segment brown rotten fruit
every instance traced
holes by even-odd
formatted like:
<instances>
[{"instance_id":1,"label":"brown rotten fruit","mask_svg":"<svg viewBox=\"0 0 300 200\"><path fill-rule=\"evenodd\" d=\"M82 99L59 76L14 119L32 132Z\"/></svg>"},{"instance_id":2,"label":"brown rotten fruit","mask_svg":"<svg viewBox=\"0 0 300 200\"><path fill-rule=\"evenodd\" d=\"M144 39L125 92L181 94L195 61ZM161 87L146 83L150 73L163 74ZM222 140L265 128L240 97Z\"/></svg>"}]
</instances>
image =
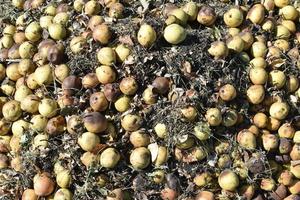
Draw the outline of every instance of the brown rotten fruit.
<instances>
[{"instance_id":1,"label":"brown rotten fruit","mask_svg":"<svg viewBox=\"0 0 300 200\"><path fill-rule=\"evenodd\" d=\"M71 115L67 122L67 131L71 134L75 134L79 132L78 130L81 126L82 128L82 121L81 117L76 115L72 115L72 117Z\"/></svg>"},{"instance_id":2,"label":"brown rotten fruit","mask_svg":"<svg viewBox=\"0 0 300 200\"><path fill-rule=\"evenodd\" d=\"M67 77L63 80L62 84L62 88L65 94L72 94L76 92L76 90L80 89L81 87L81 81L77 76L73 75Z\"/></svg>"},{"instance_id":3,"label":"brown rotten fruit","mask_svg":"<svg viewBox=\"0 0 300 200\"><path fill-rule=\"evenodd\" d=\"M152 83L152 84L154 91L155 92L156 92L160 94L164 94L168 92L170 88L170 80L168 78L164 77L157 77Z\"/></svg>"},{"instance_id":4,"label":"brown rotten fruit","mask_svg":"<svg viewBox=\"0 0 300 200\"><path fill-rule=\"evenodd\" d=\"M120 83L120 90L123 94L128 95L134 95L136 92L138 88L138 85L136 81L133 77L126 77L122 79Z\"/></svg>"},{"instance_id":5,"label":"brown rotten fruit","mask_svg":"<svg viewBox=\"0 0 300 200\"><path fill-rule=\"evenodd\" d=\"M214 200L215 198L213 193L209 191L203 191L199 192L195 198L195 200Z\"/></svg>"},{"instance_id":6,"label":"brown rotten fruit","mask_svg":"<svg viewBox=\"0 0 300 200\"><path fill-rule=\"evenodd\" d=\"M119 3L114 3L110 5L109 10L109 15L108 13L109 17L110 17L118 19L123 17L124 8L123 4Z\"/></svg>"},{"instance_id":7,"label":"brown rotten fruit","mask_svg":"<svg viewBox=\"0 0 300 200\"><path fill-rule=\"evenodd\" d=\"M175 189L167 188L163 189L161 192L161 196L162 200L176 200L179 194L178 193Z\"/></svg>"},{"instance_id":8,"label":"brown rotten fruit","mask_svg":"<svg viewBox=\"0 0 300 200\"><path fill-rule=\"evenodd\" d=\"M141 127L142 123L142 118L138 115L132 114L128 114L124 116L121 120L121 126L127 131L135 131L139 129Z\"/></svg>"},{"instance_id":9,"label":"brown rotten fruit","mask_svg":"<svg viewBox=\"0 0 300 200\"><path fill-rule=\"evenodd\" d=\"M90 89L96 87L98 84L99 86L99 81L97 77L96 73L89 73L85 75L82 79L82 86L87 89Z\"/></svg>"},{"instance_id":10,"label":"brown rotten fruit","mask_svg":"<svg viewBox=\"0 0 300 200\"><path fill-rule=\"evenodd\" d=\"M46 128L46 132L50 135L56 135L61 133L65 130L66 124L65 119L64 117L60 115L50 119L47 124Z\"/></svg>"},{"instance_id":11,"label":"brown rotten fruit","mask_svg":"<svg viewBox=\"0 0 300 200\"><path fill-rule=\"evenodd\" d=\"M104 93L102 92L95 92L97 93L93 93L90 97L90 105L94 111L98 111L99 112L104 111L106 110L108 106L108 102L106 98Z\"/></svg>"},{"instance_id":12,"label":"brown rotten fruit","mask_svg":"<svg viewBox=\"0 0 300 200\"><path fill-rule=\"evenodd\" d=\"M41 196L47 196L51 194L54 190L55 184L52 179L51 179L49 174L45 172L44 172L40 174L36 174L34 177L33 184L34 182L34 190L36 195Z\"/></svg>"},{"instance_id":13,"label":"brown rotten fruit","mask_svg":"<svg viewBox=\"0 0 300 200\"><path fill-rule=\"evenodd\" d=\"M34 190L32 189L28 189L24 190L24 191L22 195L22 200L37 200L38 198L38 196L36 195Z\"/></svg>"},{"instance_id":14,"label":"brown rotten fruit","mask_svg":"<svg viewBox=\"0 0 300 200\"><path fill-rule=\"evenodd\" d=\"M205 5L201 7L198 13L197 20L200 24L207 26L209 26L213 25L216 19L216 14L213 8L209 6L205 6Z\"/></svg>"},{"instance_id":15,"label":"brown rotten fruit","mask_svg":"<svg viewBox=\"0 0 300 200\"><path fill-rule=\"evenodd\" d=\"M90 132L95 133L99 133L104 131L107 127L107 121L105 117L101 113L97 112L92 112L84 115L83 120L85 128Z\"/></svg>"},{"instance_id":16,"label":"brown rotten fruit","mask_svg":"<svg viewBox=\"0 0 300 200\"><path fill-rule=\"evenodd\" d=\"M102 24L95 26L93 29L93 39L96 41L100 42L102 44L108 44L111 38L112 33L111 32L109 28L106 24Z\"/></svg>"},{"instance_id":17,"label":"brown rotten fruit","mask_svg":"<svg viewBox=\"0 0 300 200\"><path fill-rule=\"evenodd\" d=\"M119 95L120 95L120 91L119 86L117 83L108 83L107 85L106 83L103 89L104 90L104 94L107 100L111 102L112 102L116 101Z\"/></svg>"},{"instance_id":18,"label":"brown rotten fruit","mask_svg":"<svg viewBox=\"0 0 300 200\"><path fill-rule=\"evenodd\" d=\"M61 43L57 43L59 44L53 45L51 46L48 51L47 57L48 61L54 64L58 64L62 63L62 62L64 58L64 47Z\"/></svg>"}]
</instances>

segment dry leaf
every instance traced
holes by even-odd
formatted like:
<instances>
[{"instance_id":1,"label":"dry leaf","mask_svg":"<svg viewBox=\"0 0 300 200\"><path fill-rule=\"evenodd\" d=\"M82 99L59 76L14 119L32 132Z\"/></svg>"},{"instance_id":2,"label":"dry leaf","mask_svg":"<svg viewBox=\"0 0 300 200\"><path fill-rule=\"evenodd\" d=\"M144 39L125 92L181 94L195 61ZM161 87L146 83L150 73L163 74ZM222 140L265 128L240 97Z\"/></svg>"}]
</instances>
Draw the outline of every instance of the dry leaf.
<instances>
[{"instance_id":1,"label":"dry leaf","mask_svg":"<svg viewBox=\"0 0 300 200\"><path fill-rule=\"evenodd\" d=\"M97 144L95 148L91 151L91 153L96 154L97 154L102 151L107 147L109 146L106 144Z\"/></svg>"},{"instance_id":2,"label":"dry leaf","mask_svg":"<svg viewBox=\"0 0 300 200\"><path fill-rule=\"evenodd\" d=\"M128 46L133 46L134 44L130 36L131 35L124 35L119 37L119 42L123 44L130 45Z\"/></svg>"},{"instance_id":3,"label":"dry leaf","mask_svg":"<svg viewBox=\"0 0 300 200\"><path fill-rule=\"evenodd\" d=\"M148 148L151 153L151 159L153 163L156 159L158 155L158 150L159 148L157 143L151 143L153 144L149 144L148 147Z\"/></svg>"}]
</instances>

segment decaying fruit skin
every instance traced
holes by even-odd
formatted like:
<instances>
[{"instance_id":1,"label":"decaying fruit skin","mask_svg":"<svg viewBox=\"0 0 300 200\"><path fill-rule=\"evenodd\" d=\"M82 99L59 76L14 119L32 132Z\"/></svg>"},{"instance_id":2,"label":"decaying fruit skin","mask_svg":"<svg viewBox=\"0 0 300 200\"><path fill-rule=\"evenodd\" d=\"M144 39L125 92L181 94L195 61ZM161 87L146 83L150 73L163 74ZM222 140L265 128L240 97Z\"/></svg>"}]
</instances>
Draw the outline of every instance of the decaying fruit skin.
<instances>
[{"instance_id":1,"label":"decaying fruit skin","mask_svg":"<svg viewBox=\"0 0 300 200\"><path fill-rule=\"evenodd\" d=\"M235 98L237 94L235 93L237 93L235 88L234 86L230 84L225 84L227 85L222 86L219 91L219 94L222 100L226 101L230 101L234 99Z\"/></svg>"},{"instance_id":2,"label":"decaying fruit skin","mask_svg":"<svg viewBox=\"0 0 300 200\"><path fill-rule=\"evenodd\" d=\"M195 200L214 200L215 198L213 193L208 191L203 191L199 192L195 198Z\"/></svg>"},{"instance_id":3,"label":"decaying fruit skin","mask_svg":"<svg viewBox=\"0 0 300 200\"><path fill-rule=\"evenodd\" d=\"M105 24L100 24L96 26L93 29L93 39L96 41L100 42L102 44L108 44L111 39L111 36L112 34L109 27Z\"/></svg>"},{"instance_id":4,"label":"decaying fruit skin","mask_svg":"<svg viewBox=\"0 0 300 200\"><path fill-rule=\"evenodd\" d=\"M191 1L191 2L186 3L183 8L182 8L184 12L188 15L188 21L192 21L196 20L198 12L199 9L197 4L195 2Z\"/></svg>"},{"instance_id":5,"label":"decaying fruit skin","mask_svg":"<svg viewBox=\"0 0 300 200\"><path fill-rule=\"evenodd\" d=\"M132 114L128 114L124 116L121 120L121 124L122 128L123 128L127 131L135 131L139 129L141 127L142 123L142 118L138 115Z\"/></svg>"},{"instance_id":6,"label":"decaying fruit skin","mask_svg":"<svg viewBox=\"0 0 300 200\"><path fill-rule=\"evenodd\" d=\"M34 190L32 189L28 189L24 190L24 191L22 195L22 200L37 200L38 198L38 196L36 195Z\"/></svg>"},{"instance_id":7,"label":"decaying fruit skin","mask_svg":"<svg viewBox=\"0 0 300 200\"><path fill-rule=\"evenodd\" d=\"M104 94L107 100L111 102L115 102L116 101L118 97L121 93L119 86L119 84L115 83L112 84L110 83L106 84L105 83L104 90Z\"/></svg>"},{"instance_id":8,"label":"decaying fruit skin","mask_svg":"<svg viewBox=\"0 0 300 200\"><path fill-rule=\"evenodd\" d=\"M94 111L98 111L99 112L104 111L106 110L108 106L108 102L106 98L104 93L102 92L95 92L97 93L93 93L90 97L90 106L92 107Z\"/></svg>"},{"instance_id":9,"label":"decaying fruit skin","mask_svg":"<svg viewBox=\"0 0 300 200\"><path fill-rule=\"evenodd\" d=\"M63 80L62 84L62 88L65 94L73 94L78 90L81 88L81 80L76 76L72 75L67 77Z\"/></svg>"},{"instance_id":10,"label":"decaying fruit skin","mask_svg":"<svg viewBox=\"0 0 300 200\"><path fill-rule=\"evenodd\" d=\"M290 107L289 109L289 107L287 103L281 102L276 102L272 104L269 110L270 115L275 118L279 120L283 120L288 115Z\"/></svg>"},{"instance_id":11,"label":"decaying fruit skin","mask_svg":"<svg viewBox=\"0 0 300 200\"><path fill-rule=\"evenodd\" d=\"M48 173L44 172L40 174L37 174L34 178L33 183L34 181L34 191L36 195L41 196L47 196L51 194L54 190L55 184L51 178L50 177Z\"/></svg>"},{"instance_id":12,"label":"decaying fruit skin","mask_svg":"<svg viewBox=\"0 0 300 200\"><path fill-rule=\"evenodd\" d=\"M48 61L54 64L61 64L63 62L64 58L64 48L62 44L57 44L52 46L51 46L48 51L47 57Z\"/></svg>"},{"instance_id":13,"label":"decaying fruit skin","mask_svg":"<svg viewBox=\"0 0 300 200\"><path fill-rule=\"evenodd\" d=\"M263 5L261 4L256 4L249 10L248 14L246 18L250 20L252 23L257 24L261 24L263 22L265 15L265 9Z\"/></svg>"},{"instance_id":14,"label":"decaying fruit skin","mask_svg":"<svg viewBox=\"0 0 300 200\"><path fill-rule=\"evenodd\" d=\"M162 77L156 77L152 84L153 88L154 86L154 91L160 94L164 94L167 93L170 87L170 80L168 78Z\"/></svg>"},{"instance_id":15,"label":"decaying fruit skin","mask_svg":"<svg viewBox=\"0 0 300 200\"><path fill-rule=\"evenodd\" d=\"M164 200L173 200L177 199L178 195L178 192L176 190L168 188L166 188L162 190L161 193L161 198Z\"/></svg>"},{"instance_id":16,"label":"decaying fruit skin","mask_svg":"<svg viewBox=\"0 0 300 200\"><path fill-rule=\"evenodd\" d=\"M97 112L90 112L92 113L88 113L83 116L83 122L86 129L90 132L95 133L99 133L104 131L107 127L107 119L101 113Z\"/></svg>"},{"instance_id":17,"label":"decaying fruit skin","mask_svg":"<svg viewBox=\"0 0 300 200\"><path fill-rule=\"evenodd\" d=\"M221 124L222 120L222 116L221 111L217 108L211 108L207 110L206 115L205 114L206 119L211 126L219 126Z\"/></svg>"},{"instance_id":18,"label":"decaying fruit skin","mask_svg":"<svg viewBox=\"0 0 300 200\"><path fill-rule=\"evenodd\" d=\"M119 200L124 199L124 191L123 193L122 189L118 188L113 190L107 195L106 200Z\"/></svg>"},{"instance_id":19,"label":"decaying fruit skin","mask_svg":"<svg viewBox=\"0 0 300 200\"><path fill-rule=\"evenodd\" d=\"M23 187L16 187L23 200L70 200L82 194L92 196L98 194L109 200L124 200L131 196L136 199L191 200L227 200L237 198L249 200L299 200L300 188L300 117L296 115L300 100L299 75L296 68L300 68L300 33L298 26L300 7L289 0L263 0L229 7L224 5L230 0L224 0L218 5L196 1L165 3L143 0L136 7L133 0L83 0L50 2L45 0L12 0L17 15L8 20L1 20L0 57L0 170L0 188L0 192L15 192L9 184L2 184L2 179L10 178L10 168L26 177ZM36 168L35 176L27 174Z\"/></svg>"},{"instance_id":20,"label":"decaying fruit skin","mask_svg":"<svg viewBox=\"0 0 300 200\"><path fill-rule=\"evenodd\" d=\"M119 88L120 86L120 90L123 94L128 95L134 95L138 89L138 84L134 78L132 77L125 77L127 78L123 78L120 83Z\"/></svg>"},{"instance_id":21,"label":"decaying fruit skin","mask_svg":"<svg viewBox=\"0 0 300 200\"><path fill-rule=\"evenodd\" d=\"M139 131L135 131L130 134L130 141L131 143L135 148L140 147L145 147L149 145L150 143L150 136L148 134L141 130L137 130Z\"/></svg>"},{"instance_id":22,"label":"decaying fruit skin","mask_svg":"<svg viewBox=\"0 0 300 200\"><path fill-rule=\"evenodd\" d=\"M66 121L65 123L65 118L62 116L57 116L53 118L48 121L46 128L46 132L50 135L56 135L62 133L65 129Z\"/></svg>"},{"instance_id":23,"label":"decaying fruit skin","mask_svg":"<svg viewBox=\"0 0 300 200\"><path fill-rule=\"evenodd\" d=\"M262 102L264 100L265 96L265 90L263 86L261 85L254 85L250 86L247 90L247 93L248 101L253 104L258 104Z\"/></svg>"},{"instance_id":24,"label":"decaying fruit skin","mask_svg":"<svg viewBox=\"0 0 300 200\"><path fill-rule=\"evenodd\" d=\"M216 14L213 8L209 6L202 6L199 11L198 13L197 20L200 24L202 24L206 26L210 26L213 25L216 19Z\"/></svg>"},{"instance_id":25,"label":"decaying fruit skin","mask_svg":"<svg viewBox=\"0 0 300 200\"><path fill-rule=\"evenodd\" d=\"M208 50L209 54L213 56L214 56L215 59L225 58L228 54L228 50L229 51L227 46L224 42L220 41L217 41L212 43L210 48Z\"/></svg>"},{"instance_id":26,"label":"decaying fruit skin","mask_svg":"<svg viewBox=\"0 0 300 200\"><path fill-rule=\"evenodd\" d=\"M109 16L113 18L122 18L123 16L124 8L123 4L119 3L114 3L110 5L109 12Z\"/></svg>"},{"instance_id":27,"label":"decaying fruit skin","mask_svg":"<svg viewBox=\"0 0 300 200\"><path fill-rule=\"evenodd\" d=\"M82 79L82 86L87 89L93 88L97 86L99 83L99 81L97 77L96 73L89 73L85 75Z\"/></svg>"}]
</instances>

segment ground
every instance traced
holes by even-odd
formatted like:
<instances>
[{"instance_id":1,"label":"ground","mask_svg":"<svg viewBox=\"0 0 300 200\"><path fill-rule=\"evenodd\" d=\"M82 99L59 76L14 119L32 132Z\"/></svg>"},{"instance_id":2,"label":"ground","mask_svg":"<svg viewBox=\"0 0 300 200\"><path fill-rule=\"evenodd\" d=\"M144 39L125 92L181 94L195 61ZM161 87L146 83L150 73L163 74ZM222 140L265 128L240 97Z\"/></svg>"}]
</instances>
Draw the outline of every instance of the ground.
<instances>
[{"instance_id":1,"label":"ground","mask_svg":"<svg viewBox=\"0 0 300 200\"><path fill-rule=\"evenodd\" d=\"M166 43L162 36L164 26L164 18L160 12L167 1L159 1L151 2L147 11L143 14L137 14L143 7L140 1L131 1L127 5L124 19L108 22L114 33L114 39L110 46L122 42L132 46L133 54L133 59L122 65L116 66L119 75L118 79L129 75L135 77L138 81L140 89L132 104L132 110L140 113L144 119L144 128L151 134L151 140L168 147L170 158L163 168L168 174L166 185L170 187L179 189L181 199L194 196L199 190L192 182L196 173L206 171L220 173L221 169L215 166L217 156L213 147L221 141L229 142L228 152L235 151L244 161L248 160L250 152L240 148L236 145L235 136L238 131L250 127L250 117L252 113L246 100L245 92L250 83L248 79L248 65L241 59L240 55L232 55L224 60L215 60L207 52L211 42L225 38L225 27L221 16L230 5L235 2L225 3L218 1L204 1L198 2L211 5L219 16L214 27L205 27L196 22L187 26L188 35L186 40L178 46L172 46ZM21 153L25 170L22 174L9 169L1 172L10 178L2 177L7 181L1 181L0 185L3 195L0 199L19 199L24 189L32 186L32 177L39 171L52 171L54 163L59 160L72 171L73 183L70 190L74 192L74 199L97 199L104 198L111 189L121 188L134 194L136 199L158 199L161 191L166 186L153 184L151 177L154 167L152 166L142 171L133 170L128 161L130 149L128 145L128 136L120 127L120 121L121 115L108 110L107 114L115 124L119 132L116 140L107 144L115 147L121 152L122 158L115 170L109 170L98 167L86 169L80 161L80 157L83 152L77 144L77 136L65 134L50 138L50 147L43 151L35 151L31 149L30 144L34 133L29 133L24 139ZM207 108L217 106L224 112L230 108L236 109L243 117L241 124L232 128L212 128L213 137L205 142L197 141L197 145L203 147L207 153L207 159L189 164L176 161L173 154L176 138L181 135L191 134L196 123L183 121L179 109L188 105L195 105L198 110L199 117L198 121L203 121ZM174 83L174 93L179 96L174 102L166 101L166 97L160 97L159 102L150 108L144 106L140 100L143 88L151 84L154 78L159 75L170 77ZM95 53L100 46L90 39L88 48L81 55L73 55L68 48L66 61L75 75L81 76L92 71L99 65ZM149 49L144 48L137 44L136 35L140 24L146 22L151 24L158 33L157 42ZM238 92L237 98L231 103L219 102L216 94L221 85L228 83L234 84ZM11 7L9 0L0 0L0 13L1 23L12 22L18 16L19 12ZM173 135L168 141L158 140L152 128L158 123L165 123ZM254 150L261 154L265 171L258 176L250 175L242 183L251 183L260 178L270 176L271 171L266 156L260 149ZM83 30L87 19L83 14L70 20L70 27L74 27L71 34L76 35ZM103 189L97 186L95 178L100 173L106 174L111 181ZM295 64L291 60L283 67L288 73L298 74ZM81 110L74 108L69 108L61 111L61 115L82 114ZM29 19L39 19L42 9L32 12L27 12ZM75 97L87 97L94 91L88 90L80 90ZM192 98L188 98L180 91L195 90L197 94ZM57 90L50 87L45 90L46 94L55 97ZM221 192L214 184L206 187L212 191ZM267 95L272 95L275 91L271 88ZM280 92L281 97L286 98L287 94ZM63 42L68 47L70 39ZM172 2L180 5L183 1ZM62 1L71 5L72 1ZM268 155L269 160L276 155ZM296 109L292 109L294 113L298 113ZM259 34L258 30L255 34Z\"/></svg>"}]
</instances>

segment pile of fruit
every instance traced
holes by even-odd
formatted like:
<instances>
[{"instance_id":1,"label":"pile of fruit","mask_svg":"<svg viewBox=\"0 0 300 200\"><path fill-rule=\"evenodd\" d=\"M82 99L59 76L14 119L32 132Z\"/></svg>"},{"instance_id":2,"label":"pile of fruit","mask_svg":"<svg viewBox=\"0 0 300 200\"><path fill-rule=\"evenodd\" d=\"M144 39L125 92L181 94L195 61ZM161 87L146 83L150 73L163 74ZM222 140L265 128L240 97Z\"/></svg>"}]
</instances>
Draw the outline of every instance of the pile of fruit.
<instances>
[{"instance_id":1,"label":"pile of fruit","mask_svg":"<svg viewBox=\"0 0 300 200\"><path fill-rule=\"evenodd\" d=\"M13 0L7 3L12 9L0 22L0 111L0 198L7 199L38 200L104 199L111 200L134 199L159 199L168 200L183 199L208 200L253 199L300 200L300 125L299 110L300 89L299 84L300 54L299 7L288 0L267 0L249 5L237 5L224 1L215 1L205 4L190 1L169 3L158 1L79 0L71 1Z\"/></svg>"}]
</instances>

